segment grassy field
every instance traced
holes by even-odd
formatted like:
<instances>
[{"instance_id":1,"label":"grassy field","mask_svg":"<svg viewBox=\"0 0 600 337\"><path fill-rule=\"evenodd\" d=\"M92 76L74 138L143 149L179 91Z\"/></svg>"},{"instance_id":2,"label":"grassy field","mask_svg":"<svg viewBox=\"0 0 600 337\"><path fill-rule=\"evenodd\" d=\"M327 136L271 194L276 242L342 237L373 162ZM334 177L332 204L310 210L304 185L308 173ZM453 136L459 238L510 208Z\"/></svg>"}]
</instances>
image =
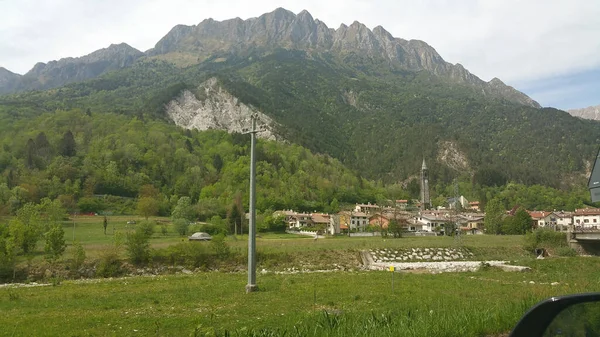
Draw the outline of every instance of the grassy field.
<instances>
[{"instance_id":1,"label":"grassy field","mask_svg":"<svg viewBox=\"0 0 600 337\"><path fill-rule=\"evenodd\" d=\"M526 253L521 249L523 241L521 236L470 236L464 235L460 240L450 237L410 237L398 239L384 238L379 236L369 237L357 237L349 238L344 236L332 237L316 240L310 237L287 234L261 234L257 238L257 251L269 254L294 254L298 252L310 252L319 253L325 251L347 250L354 251L373 248L420 247L445 247L460 246L469 247L475 254L477 259L507 259L512 260L527 257ZM64 223L65 237L68 243L72 243L73 237L84 245L88 257L94 258L108 246L114 243L114 233L132 231L136 225L128 225L127 221L134 220L138 223L144 219L134 216L114 216L108 217L107 235L103 233L102 216L78 216ZM178 235L170 223L168 218L150 218L160 223L164 223L167 228L167 235L162 234L159 225L155 229L155 233L150 241L153 248L163 248L188 239ZM243 252L247 250L247 235L229 236L226 241L234 251Z\"/></svg>"},{"instance_id":2,"label":"grassy field","mask_svg":"<svg viewBox=\"0 0 600 337\"><path fill-rule=\"evenodd\" d=\"M600 259L579 257L523 261L533 268L531 273L504 272L493 269L467 273L427 274L396 273L394 292L391 288L391 272L347 272L280 274L270 273L258 275L259 293L245 294L246 275L242 273L206 273L99 280L65 281L61 285L30 288L0 288L0 336L220 336L492 336L508 331L529 306L546 297L577 292L600 291Z\"/></svg>"}]
</instances>

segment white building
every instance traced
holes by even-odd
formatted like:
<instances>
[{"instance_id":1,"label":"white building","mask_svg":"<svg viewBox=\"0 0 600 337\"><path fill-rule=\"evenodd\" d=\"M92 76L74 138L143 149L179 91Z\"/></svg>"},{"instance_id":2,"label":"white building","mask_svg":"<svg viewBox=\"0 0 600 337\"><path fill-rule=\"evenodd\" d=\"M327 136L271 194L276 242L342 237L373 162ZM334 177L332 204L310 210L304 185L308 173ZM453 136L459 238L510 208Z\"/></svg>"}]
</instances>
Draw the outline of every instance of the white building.
<instances>
[{"instance_id":1,"label":"white building","mask_svg":"<svg viewBox=\"0 0 600 337\"><path fill-rule=\"evenodd\" d=\"M600 209L576 209L573 215L573 220L572 222L576 229L598 229L598 226L600 226Z\"/></svg>"},{"instance_id":2,"label":"white building","mask_svg":"<svg viewBox=\"0 0 600 337\"><path fill-rule=\"evenodd\" d=\"M422 226L421 230L429 232L434 232L436 227L443 227L447 223L452 222L452 220L448 213L444 212L421 212L414 218L416 222Z\"/></svg>"}]
</instances>

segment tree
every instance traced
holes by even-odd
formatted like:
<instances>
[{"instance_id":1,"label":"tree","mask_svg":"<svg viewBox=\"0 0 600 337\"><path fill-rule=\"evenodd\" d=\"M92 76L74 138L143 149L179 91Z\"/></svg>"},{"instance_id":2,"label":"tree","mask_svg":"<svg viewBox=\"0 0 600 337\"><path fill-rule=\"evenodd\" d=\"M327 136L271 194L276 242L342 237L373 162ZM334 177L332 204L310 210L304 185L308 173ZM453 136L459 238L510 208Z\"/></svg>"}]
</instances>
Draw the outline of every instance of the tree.
<instances>
[{"instance_id":1,"label":"tree","mask_svg":"<svg viewBox=\"0 0 600 337\"><path fill-rule=\"evenodd\" d=\"M67 213L60 200L59 199L51 200L48 198L43 198L40 203L37 207L42 218L46 222L45 227L47 228L53 225L60 224L67 217Z\"/></svg>"},{"instance_id":2,"label":"tree","mask_svg":"<svg viewBox=\"0 0 600 337\"><path fill-rule=\"evenodd\" d=\"M36 163L36 147L34 141L30 138L27 142L26 146L25 155L25 164L27 168L32 169L35 167Z\"/></svg>"},{"instance_id":3,"label":"tree","mask_svg":"<svg viewBox=\"0 0 600 337\"><path fill-rule=\"evenodd\" d=\"M178 219L175 219L173 222L175 229L181 236L183 236L187 234L189 227L189 221L185 219L180 219L182 218Z\"/></svg>"},{"instance_id":4,"label":"tree","mask_svg":"<svg viewBox=\"0 0 600 337\"><path fill-rule=\"evenodd\" d=\"M232 203L229 209L227 216L227 220L233 230L234 235L238 235L238 230L241 226L241 213L238 206L234 203Z\"/></svg>"},{"instance_id":5,"label":"tree","mask_svg":"<svg viewBox=\"0 0 600 337\"><path fill-rule=\"evenodd\" d=\"M484 224L486 233L491 234L502 234L502 221L504 213L504 210L499 199L494 198L487 202L485 209L486 216L485 214Z\"/></svg>"},{"instance_id":6,"label":"tree","mask_svg":"<svg viewBox=\"0 0 600 337\"><path fill-rule=\"evenodd\" d=\"M184 219L189 221L193 220L194 215L194 211L191 205L191 199L188 197L181 197L177 202L177 204L174 208L172 212L172 219Z\"/></svg>"},{"instance_id":7,"label":"tree","mask_svg":"<svg viewBox=\"0 0 600 337\"><path fill-rule=\"evenodd\" d=\"M393 219L391 219L388 224L388 234L392 234L393 238L398 238L402 237L402 226L399 220Z\"/></svg>"},{"instance_id":8,"label":"tree","mask_svg":"<svg viewBox=\"0 0 600 337\"><path fill-rule=\"evenodd\" d=\"M143 197L138 201L137 206L137 211L139 215L145 217L146 221L150 216L154 216L159 213L158 212L160 207L160 203L155 199L151 197Z\"/></svg>"},{"instance_id":9,"label":"tree","mask_svg":"<svg viewBox=\"0 0 600 337\"><path fill-rule=\"evenodd\" d=\"M338 213L340 209L339 204L339 202L337 198L335 198L331 201L330 206L330 211L333 213Z\"/></svg>"},{"instance_id":10,"label":"tree","mask_svg":"<svg viewBox=\"0 0 600 337\"><path fill-rule=\"evenodd\" d=\"M156 198L159 196L160 192L156 187L150 184L146 184L142 186L141 185L138 195L141 198L145 197Z\"/></svg>"},{"instance_id":11,"label":"tree","mask_svg":"<svg viewBox=\"0 0 600 337\"><path fill-rule=\"evenodd\" d=\"M219 173L223 167L223 160L220 154L215 154L213 157L213 166L216 170Z\"/></svg>"},{"instance_id":12,"label":"tree","mask_svg":"<svg viewBox=\"0 0 600 337\"><path fill-rule=\"evenodd\" d=\"M531 230L532 219L528 212L524 208L520 207L515 213L514 216L508 216L504 219L502 228L503 230L503 234L514 235L521 235L525 234Z\"/></svg>"},{"instance_id":13,"label":"tree","mask_svg":"<svg viewBox=\"0 0 600 337\"><path fill-rule=\"evenodd\" d=\"M17 211L17 215L9 224L9 231L10 235L14 240L15 246L21 249L26 254L30 253L34 250L42 232L41 230L40 217L38 208L32 203L27 203L22 208Z\"/></svg>"},{"instance_id":14,"label":"tree","mask_svg":"<svg viewBox=\"0 0 600 337\"><path fill-rule=\"evenodd\" d=\"M45 234L45 247L46 257L49 261L53 262L60 258L64 252L66 248L66 244L64 236L64 230L60 224L54 224Z\"/></svg>"},{"instance_id":15,"label":"tree","mask_svg":"<svg viewBox=\"0 0 600 337\"><path fill-rule=\"evenodd\" d=\"M60 142L59 147L59 153L63 156L68 157L72 157L76 155L76 143L73 135L71 131L69 129L63 136L63 137Z\"/></svg>"}]
</instances>

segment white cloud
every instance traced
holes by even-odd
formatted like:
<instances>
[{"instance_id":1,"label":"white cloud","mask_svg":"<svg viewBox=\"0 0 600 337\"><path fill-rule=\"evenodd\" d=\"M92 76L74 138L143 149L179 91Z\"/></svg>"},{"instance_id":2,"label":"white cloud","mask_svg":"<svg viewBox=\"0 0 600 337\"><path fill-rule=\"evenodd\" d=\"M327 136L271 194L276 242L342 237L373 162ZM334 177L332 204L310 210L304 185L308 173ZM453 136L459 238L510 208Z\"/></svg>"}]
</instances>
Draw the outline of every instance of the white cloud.
<instances>
[{"instance_id":1,"label":"white cloud","mask_svg":"<svg viewBox=\"0 0 600 337\"><path fill-rule=\"evenodd\" d=\"M600 1L580 0L435 0L413 1L322 0L288 1L263 0L259 1L175 0L0 0L0 65L20 73L27 72L38 60L43 62L69 56L80 56L115 43L125 42L143 51L149 49L176 24L195 24L209 17L220 20L236 17L250 18L282 6L296 13L305 9L331 27L336 28L342 23L350 24L356 19L371 28L381 25L397 37L423 40L430 44L449 62L462 64L485 81L497 76L508 83L551 77L600 67Z\"/></svg>"}]
</instances>

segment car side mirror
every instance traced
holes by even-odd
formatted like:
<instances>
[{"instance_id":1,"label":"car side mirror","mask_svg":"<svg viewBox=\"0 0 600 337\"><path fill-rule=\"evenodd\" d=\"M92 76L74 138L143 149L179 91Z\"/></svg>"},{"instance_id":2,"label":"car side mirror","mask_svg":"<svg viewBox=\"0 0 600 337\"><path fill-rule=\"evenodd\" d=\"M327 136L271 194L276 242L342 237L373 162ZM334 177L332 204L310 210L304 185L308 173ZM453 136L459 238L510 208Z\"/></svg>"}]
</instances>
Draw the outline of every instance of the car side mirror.
<instances>
[{"instance_id":1,"label":"car side mirror","mask_svg":"<svg viewBox=\"0 0 600 337\"><path fill-rule=\"evenodd\" d=\"M544 337L567 336L585 337L590 336L600 336L600 293L587 293L549 298L537 304L526 313L517 324L511 333L509 337Z\"/></svg>"}]
</instances>

